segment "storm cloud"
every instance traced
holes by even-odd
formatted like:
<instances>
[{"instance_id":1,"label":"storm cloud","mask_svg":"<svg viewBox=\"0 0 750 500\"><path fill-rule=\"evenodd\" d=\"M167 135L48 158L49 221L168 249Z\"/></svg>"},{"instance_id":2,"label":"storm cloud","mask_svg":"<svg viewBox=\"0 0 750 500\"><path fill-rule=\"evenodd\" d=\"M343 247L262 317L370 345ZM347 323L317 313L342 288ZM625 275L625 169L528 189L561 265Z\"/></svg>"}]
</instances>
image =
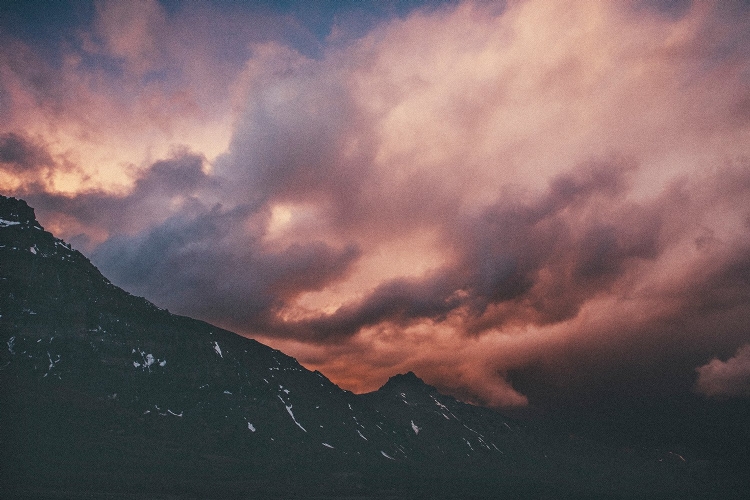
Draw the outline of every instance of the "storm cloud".
<instances>
[{"instance_id":1,"label":"storm cloud","mask_svg":"<svg viewBox=\"0 0 750 500\"><path fill-rule=\"evenodd\" d=\"M748 103L750 92L750 17L735 3L630 3L521 1L502 6L468 2L414 9L352 31L334 23L325 39L283 16L257 11L247 18L260 27L265 19L276 28L249 33L223 13L189 7L171 13L152 1L142 12L108 3L97 4L94 19L62 65L38 65L61 81L62 92L24 91L32 76L6 49L0 82L12 95L13 119L0 130L0 164L8 177L1 187L35 205L43 223L87 251L111 281L176 312L198 317L277 346L354 391L373 390L395 372L411 370L463 399L490 405L546 407L659 399L673 394L740 395L744 347L750 340L750 166ZM48 172L44 181L23 176L35 168ZM233 34L236 47L215 34ZM116 20L131 19L131 34Z\"/></svg>"}]
</instances>

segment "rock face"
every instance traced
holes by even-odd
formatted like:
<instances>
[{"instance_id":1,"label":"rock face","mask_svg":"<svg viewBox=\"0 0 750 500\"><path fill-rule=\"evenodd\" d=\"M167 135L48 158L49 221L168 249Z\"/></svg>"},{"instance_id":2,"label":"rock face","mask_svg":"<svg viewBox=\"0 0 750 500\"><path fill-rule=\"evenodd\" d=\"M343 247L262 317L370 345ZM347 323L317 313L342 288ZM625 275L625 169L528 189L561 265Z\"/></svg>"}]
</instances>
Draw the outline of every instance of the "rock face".
<instances>
[{"instance_id":1,"label":"rock face","mask_svg":"<svg viewBox=\"0 0 750 500\"><path fill-rule=\"evenodd\" d=\"M494 411L465 404L440 393L411 373L394 376L380 390L359 396L338 388L321 373L308 371L293 358L264 345L200 321L172 314L113 285L80 253L42 228L25 202L0 195L0 487L12 498L245 498L358 496L395 498L607 496L690 493L716 487L712 465L701 465L702 481L690 480L694 471L685 462L663 453L627 454L598 445L545 440Z\"/></svg>"}]
</instances>

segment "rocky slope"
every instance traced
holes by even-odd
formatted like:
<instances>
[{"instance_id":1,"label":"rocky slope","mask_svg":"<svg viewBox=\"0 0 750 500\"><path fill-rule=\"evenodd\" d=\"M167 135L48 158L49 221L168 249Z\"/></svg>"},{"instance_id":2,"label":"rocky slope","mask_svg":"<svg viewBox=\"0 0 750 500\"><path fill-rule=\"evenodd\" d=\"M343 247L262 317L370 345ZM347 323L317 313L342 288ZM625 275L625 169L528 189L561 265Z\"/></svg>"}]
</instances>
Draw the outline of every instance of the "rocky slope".
<instances>
[{"instance_id":1,"label":"rocky slope","mask_svg":"<svg viewBox=\"0 0 750 500\"><path fill-rule=\"evenodd\" d=\"M492 410L468 405L442 394L412 373L393 377L377 392L357 396L336 386L322 374L305 369L295 359L259 343L194 319L174 315L111 284L82 254L44 230L24 201L0 196L0 488L3 497L24 498L304 498L345 496L397 498L588 497L627 497L655 493L666 497L720 491L729 496L743 492L710 464L692 464L676 453L648 451L623 453L591 442L544 439Z\"/></svg>"}]
</instances>

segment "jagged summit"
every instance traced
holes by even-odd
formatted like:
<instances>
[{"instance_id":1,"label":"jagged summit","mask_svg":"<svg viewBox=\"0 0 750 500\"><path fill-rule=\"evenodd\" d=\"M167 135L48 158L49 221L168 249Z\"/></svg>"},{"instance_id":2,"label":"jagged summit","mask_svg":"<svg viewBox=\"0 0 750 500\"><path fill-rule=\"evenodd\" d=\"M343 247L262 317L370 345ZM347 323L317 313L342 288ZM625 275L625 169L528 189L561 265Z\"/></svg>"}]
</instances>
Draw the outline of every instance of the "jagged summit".
<instances>
[{"instance_id":1,"label":"jagged summit","mask_svg":"<svg viewBox=\"0 0 750 500\"><path fill-rule=\"evenodd\" d=\"M396 383L423 383L425 382L412 371L408 371L407 373L403 374L397 374L391 377L390 377L389 381Z\"/></svg>"},{"instance_id":2,"label":"jagged summit","mask_svg":"<svg viewBox=\"0 0 750 500\"><path fill-rule=\"evenodd\" d=\"M39 229L43 229L36 219L34 209L28 206L27 202L11 197L0 195L0 227L6 227L21 224L26 226L35 227Z\"/></svg>"},{"instance_id":3,"label":"jagged summit","mask_svg":"<svg viewBox=\"0 0 750 500\"><path fill-rule=\"evenodd\" d=\"M400 390L404 388L416 388L427 391L437 391L436 388L426 383L413 372L410 371L404 374L398 374L391 377L389 379L383 386L378 389L378 391Z\"/></svg>"},{"instance_id":4,"label":"jagged summit","mask_svg":"<svg viewBox=\"0 0 750 500\"><path fill-rule=\"evenodd\" d=\"M25 262L37 255L41 257L53 257L57 260L67 260L71 262L83 261L89 264L97 274L101 274L89 262L87 258L78 252L72 249L70 245L46 231L36 219L34 209L23 200L0 195L0 230L0 249L4 250L6 259ZM32 273L29 277L33 277L36 273ZM32 266L36 269L37 265Z\"/></svg>"}]
</instances>

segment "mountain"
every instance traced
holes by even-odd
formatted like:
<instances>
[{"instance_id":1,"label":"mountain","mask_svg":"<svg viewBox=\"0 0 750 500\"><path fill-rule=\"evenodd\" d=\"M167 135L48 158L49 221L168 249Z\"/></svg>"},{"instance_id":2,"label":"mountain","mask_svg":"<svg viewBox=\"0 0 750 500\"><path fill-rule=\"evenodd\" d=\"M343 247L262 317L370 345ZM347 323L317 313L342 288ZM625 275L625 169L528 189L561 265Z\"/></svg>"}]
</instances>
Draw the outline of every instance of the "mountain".
<instances>
[{"instance_id":1,"label":"mountain","mask_svg":"<svg viewBox=\"0 0 750 500\"><path fill-rule=\"evenodd\" d=\"M443 394L411 373L394 376L376 392L359 395L340 389L321 373L307 370L293 358L260 343L191 318L174 315L113 285L80 253L45 230L24 201L0 196L0 449L0 497L5 498L491 498L556 498L707 497L742 498L747 491L721 463L693 461L669 450L624 450L569 436L548 436L494 411L464 403Z\"/></svg>"}]
</instances>

